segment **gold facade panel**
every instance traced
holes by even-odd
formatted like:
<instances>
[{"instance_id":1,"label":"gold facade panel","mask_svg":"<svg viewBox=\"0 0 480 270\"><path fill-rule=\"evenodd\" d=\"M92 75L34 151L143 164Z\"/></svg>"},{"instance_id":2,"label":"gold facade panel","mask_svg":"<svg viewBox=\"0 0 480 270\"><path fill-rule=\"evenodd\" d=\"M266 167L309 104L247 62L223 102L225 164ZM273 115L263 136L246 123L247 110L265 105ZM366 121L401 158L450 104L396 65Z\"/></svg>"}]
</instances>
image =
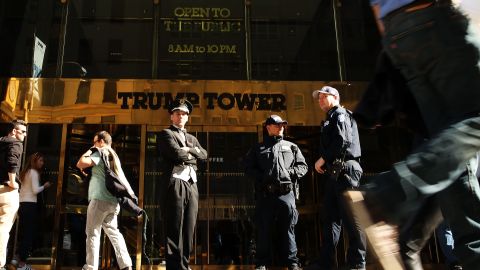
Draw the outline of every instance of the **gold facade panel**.
<instances>
[{"instance_id":1,"label":"gold facade panel","mask_svg":"<svg viewBox=\"0 0 480 270\"><path fill-rule=\"evenodd\" d=\"M301 81L225 81L210 80L196 81L156 80L116 80L94 79L88 81L81 79L38 79L38 92L31 98L32 89L17 87L23 82L31 84L29 78L11 80L8 91L2 106L4 114L13 111L18 118L28 112L30 123L71 123L75 122L90 123L169 125L170 121L167 111L168 103L177 97L185 97L194 104L194 109L190 117L190 125L231 126L243 126L260 125L271 114L278 114L294 125L311 126L319 125L325 114L321 112L311 95L312 91L327 84L323 82ZM352 83L329 82L341 92L341 103L351 110L360 98L366 86L364 82ZM25 102L30 102L31 106L14 106L23 102L16 99L25 97ZM14 102L10 100L14 95Z\"/></svg>"}]
</instances>

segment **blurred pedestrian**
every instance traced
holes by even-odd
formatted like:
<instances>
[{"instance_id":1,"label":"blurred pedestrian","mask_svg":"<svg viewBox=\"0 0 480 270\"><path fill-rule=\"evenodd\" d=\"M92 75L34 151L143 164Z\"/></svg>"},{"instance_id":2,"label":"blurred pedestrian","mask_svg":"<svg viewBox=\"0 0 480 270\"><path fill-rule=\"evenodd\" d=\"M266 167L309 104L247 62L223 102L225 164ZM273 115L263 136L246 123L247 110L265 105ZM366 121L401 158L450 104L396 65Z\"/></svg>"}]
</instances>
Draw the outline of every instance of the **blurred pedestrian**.
<instances>
[{"instance_id":1,"label":"blurred pedestrian","mask_svg":"<svg viewBox=\"0 0 480 270\"><path fill-rule=\"evenodd\" d=\"M472 43L467 40L471 22L447 0L408 0L404 1L390 0L370 0L379 21L379 28L383 33L383 48L394 66L400 70L420 111L420 115L426 126L428 141L415 149L405 160L394 164L393 169L374 178L371 184L365 188L364 201L374 221L385 220L391 223L402 225L410 215L422 207L424 200L436 194L440 195L440 202L444 203L443 214L450 224L456 244L455 251L465 270L480 269L480 215L477 210L480 206L478 181L462 181L459 176L464 172L466 162L480 150L480 90L479 49ZM460 191L460 186L470 190L469 194ZM357 194L351 191L350 196L358 200Z\"/></svg>"}]
</instances>

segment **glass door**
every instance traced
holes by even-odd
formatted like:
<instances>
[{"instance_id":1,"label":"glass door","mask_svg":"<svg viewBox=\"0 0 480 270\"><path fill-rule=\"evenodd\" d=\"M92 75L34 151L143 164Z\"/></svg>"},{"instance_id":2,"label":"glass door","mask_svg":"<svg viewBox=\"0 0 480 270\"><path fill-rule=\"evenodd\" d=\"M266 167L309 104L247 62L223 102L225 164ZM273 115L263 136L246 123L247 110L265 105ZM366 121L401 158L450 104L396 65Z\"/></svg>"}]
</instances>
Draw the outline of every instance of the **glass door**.
<instances>
[{"instance_id":1,"label":"glass door","mask_svg":"<svg viewBox=\"0 0 480 270\"><path fill-rule=\"evenodd\" d=\"M234 127L223 129L219 127L206 127L196 136L203 142L207 142L209 157L205 173L205 185L199 185L200 197L199 214L195 241L196 247L194 257L196 264L209 265L254 265L254 259L256 246L254 214L255 210L254 181L245 175L243 165L244 158L250 148L263 139L265 132L262 126L253 126L248 129L238 130ZM309 171L300 183L301 197L297 204L300 216L296 229L296 238L298 249L298 256L303 264L307 259L307 254L314 254L320 247L320 211L321 207L319 195L322 188L320 183L314 179L311 167ZM285 139L297 144L305 157L308 165L312 164L316 154L317 142L316 131L313 127L289 126L285 132Z\"/></svg>"},{"instance_id":2,"label":"glass door","mask_svg":"<svg viewBox=\"0 0 480 270\"><path fill-rule=\"evenodd\" d=\"M194 242L195 247L191 260L194 264L202 265L213 264L251 264L251 245L253 226L252 220L253 202L252 183L245 178L242 167L242 158L253 144L257 142L258 134L256 126L250 127L224 127L188 126L188 132L196 136L200 143L209 153L208 161L199 164L198 177L198 187L200 195L198 220ZM147 132L144 205L150 217L147 247L148 253L154 265L164 263L165 257L163 222L161 212L161 202L160 177L163 172L159 170L159 150L157 146L158 133L165 127L149 126Z\"/></svg>"},{"instance_id":3,"label":"glass door","mask_svg":"<svg viewBox=\"0 0 480 270\"><path fill-rule=\"evenodd\" d=\"M112 135L113 147L119 156L125 174L136 194L138 195L140 162L141 125L99 125L73 124L68 126L66 143L65 160L65 174L63 187L61 193L62 202L60 222L60 226L63 230L59 237L57 261L58 267L82 267L85 262L85 237L86 215L88 203L88 184L83 173L76 168L76 164L80 156L93 145L92 141L95 133L102 130L106 130ZM124 237L134 264L137 252L137 218L123 209L118 217L119 228ZM108 239L102 234L100 261L100 268L108 268L115 265L115 255Z\"/></svg>"}]
</instances>

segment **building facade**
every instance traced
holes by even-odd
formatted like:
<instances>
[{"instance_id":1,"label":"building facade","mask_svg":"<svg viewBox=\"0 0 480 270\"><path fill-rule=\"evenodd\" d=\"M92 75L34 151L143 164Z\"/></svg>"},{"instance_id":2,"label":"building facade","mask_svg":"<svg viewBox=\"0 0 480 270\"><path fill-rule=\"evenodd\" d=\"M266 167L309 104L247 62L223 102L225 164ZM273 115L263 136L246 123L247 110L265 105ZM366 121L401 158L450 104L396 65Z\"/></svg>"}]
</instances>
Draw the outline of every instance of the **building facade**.
<instances>
[{"instance_id":1,"label":"building facade","mask_svg":"<svg viewBox=\"0 0 480 270\"><path fill-rule=\"evenodd\" d=\"M39 234L29 262L40 268L51 269L80 268L85 260L86 183L84 177L75 167L77 159L90 145L94 133L102 129L110 132L128 178L150 218L147 230L147 252L154 266L161 269L165 254L158 182L160 178L157 133L170 123L166 105L176 97L185 97L195 105L187 127L209 152L209 160L199 166L200 208L192 263L199 268L251 265L255 254L253 215L254 209L253 182L242 173L242 158L251 146L262 139L264 118L274 113L289 121L286 137L298 144L311 166L317 157L319 126L324 116L311 96L312 91L328 84L340 90L343 105L353 110L372 76L380 42L368 1L314 0L291 1L283 0L20 0L0 2L0 69L1 119L5 122L15 118L27 119L29 124L24 156L39 151L46 155L44 178L56 184L41 196L41 219L38 224ZM320 245L322 178L310 171L301 186L302 197L298 203L300 219L297 229L299 254L303 263L318 256ZM388 127L378 131L361 130L363 153L362 161L367 177L386 168L405 154L409 140L405 130ZM137 269L149 266L142 258L141 224L129 213L121 212L120 226ZM102 269L115 265L112 247L106 239L102 242ZM13 237L10 254L15 254L17 236ZM344 261L339 251L339 265Z\"/></svg>"}]
</instances>

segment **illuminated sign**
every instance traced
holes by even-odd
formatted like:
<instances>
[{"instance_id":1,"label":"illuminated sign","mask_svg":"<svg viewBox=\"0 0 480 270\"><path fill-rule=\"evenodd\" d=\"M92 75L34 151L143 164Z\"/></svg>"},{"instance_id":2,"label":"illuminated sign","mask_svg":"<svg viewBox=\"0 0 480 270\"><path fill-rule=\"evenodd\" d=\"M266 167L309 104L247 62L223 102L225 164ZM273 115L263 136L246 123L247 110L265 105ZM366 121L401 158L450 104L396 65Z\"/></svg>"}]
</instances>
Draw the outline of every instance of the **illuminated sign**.
<instances>
[{"instance_id":1,"label":"illuminated sign","mask_svg":"<svg viewBox=\"0 0 480 270\"><path fill-rule=\"evenodd\" d=\"M225 60L221 57L240 57L244 49L243 44L244 18L242 0L235 4L231 2L226 3L222 1L210 0L202 3L206 6L199 7L192 2L193 5L169 5L169 3L162 3L162 16L160 29L163 33L160 35L164 38L160 40L160 56L164 59L168 58L189 57L196 57L200 56L215 57Z\"/></svg>"}]
</instances>

